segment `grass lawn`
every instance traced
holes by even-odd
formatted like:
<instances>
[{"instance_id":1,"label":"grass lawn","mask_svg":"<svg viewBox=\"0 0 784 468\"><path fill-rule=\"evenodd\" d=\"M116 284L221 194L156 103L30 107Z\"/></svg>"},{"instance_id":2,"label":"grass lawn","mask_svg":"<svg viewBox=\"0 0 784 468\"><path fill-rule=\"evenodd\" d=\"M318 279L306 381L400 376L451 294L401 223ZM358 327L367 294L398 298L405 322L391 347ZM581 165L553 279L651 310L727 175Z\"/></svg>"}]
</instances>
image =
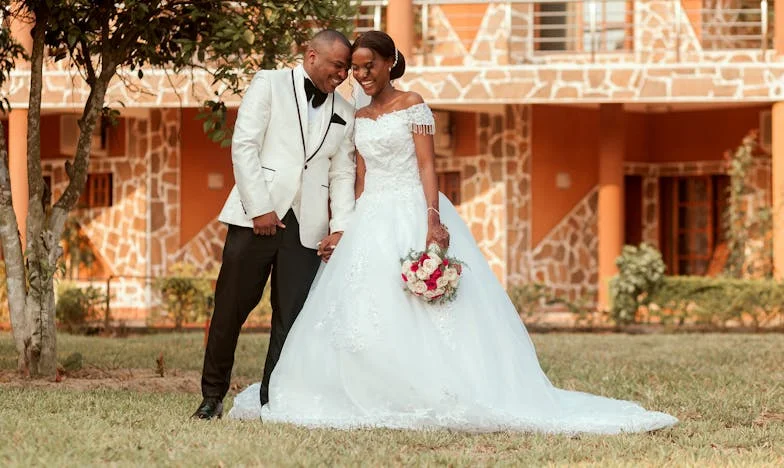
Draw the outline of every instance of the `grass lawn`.
<instances>
[{"instance_id":1,"label":"grass lawn","mask_svg":"<svg viewBox=\"0 0 784 468\"><path fill-rule=\"evenodd\" d=\"M570 437L515 433L477 434L375 430L341 431L300 429L292 426L233 421L199 422L187 420L199 401L198 379L203 349L201 334L165 334L112 339L60 335L59 350L62 359L76 350L84 355L84 368L59 383L19 381L14 372L15 354L10 334L0 334L0 466L42 465L133 464L221 466L232 465L444 465L467 466L495 464L512 465L709 465L784 465L784 335L614 335L550 334L533 336L544 369L557 386L639 401L643 406L675 414L682 422L676 427L650 434ZM238 348L235 378L242 385L260 376L267 335L244 334ZM167 370L164 378L155 375L156 359L162 353Z\"/></svg>"}]
</instances>

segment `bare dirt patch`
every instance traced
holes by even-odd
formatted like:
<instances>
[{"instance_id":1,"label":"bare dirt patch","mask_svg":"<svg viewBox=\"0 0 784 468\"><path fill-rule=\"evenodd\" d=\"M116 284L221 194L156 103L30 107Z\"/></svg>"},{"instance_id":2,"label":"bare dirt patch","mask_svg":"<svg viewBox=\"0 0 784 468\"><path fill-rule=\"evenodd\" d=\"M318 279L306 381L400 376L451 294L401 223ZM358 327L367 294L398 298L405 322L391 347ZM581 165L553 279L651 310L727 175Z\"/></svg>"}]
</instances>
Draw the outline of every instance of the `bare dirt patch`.
<instances>
[{"instance_id":1,"label":"bare dirt patch","mask_svg":"<svg viewBox=\"0 0 784 468\"><path fill-rule=\"evenodd\" d=\"M77 371L69 372L60 376L59 381L43 380L34 380L21 375L17 371L0 370L0 388L30 388L60 390L64 389L71 390L86 391L102 389L160 393L200 393L200 373L196 371L185 371L171 370L166 372L163 377L154 369L114 369L108 370L91 367L87 367ZM237 379L232 381L231 392L235 393L251 383L251 379Z\"/></svg>"}]
</instances>

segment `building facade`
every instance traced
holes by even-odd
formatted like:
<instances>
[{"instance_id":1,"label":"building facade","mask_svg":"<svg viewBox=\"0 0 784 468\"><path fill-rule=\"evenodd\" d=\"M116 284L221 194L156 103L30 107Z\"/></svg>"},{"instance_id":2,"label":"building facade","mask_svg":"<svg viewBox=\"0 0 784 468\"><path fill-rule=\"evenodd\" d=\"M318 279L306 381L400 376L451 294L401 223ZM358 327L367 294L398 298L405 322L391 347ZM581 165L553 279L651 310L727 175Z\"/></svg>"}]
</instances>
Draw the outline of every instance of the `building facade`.
<instances>
[{"instance_id":1,"label":"building facade","mask_svg":"<svg viewBox=\"0 0 784 468\"><path fill-rule=\"evenodd\" d=\"M384 29L392 35L410 66L396 87L419 92L435 111L437 167L441 189L457 206L497 276L506 286L534 282L549 284L561 296L607 304L607 280L616 272L614 262L625 243L649 242L661 249L671 274L706 274L722 245L721 217L728 180L725 153L737 147L748 131L759 130L761 143L752 178L760 203L771 205L774 217L774 269L780 277L784 271L784 218L776 208L784 201L784 1L706 0L503 1L390 0L362 2L356 30ZM97 131L87 188L76 213L81 231L97 259L80 277L111 285L113 312L126 321L144 320L153 301L150 278L166 274L172 265L186 261L211 274L219 267L225 228L215 219L233 183L230 152L207 140L196 117L198 105L211 93L208 77L199 73L178 76L151 70L140 79L128 71L125 79L133 88L117 80L107 94L107 103L124 102L120 123ZM87 96L87 87L60 63L47 66L43 91L42 165L55 196L68 184L63 162L72 156L76 139L75 118ZM24 200L25 137L28 74L20 68L5 91L14 109L8 117L10 160L15 199ZM343 87L350 94L351 79Z\"/></svg>"}]
</instances>

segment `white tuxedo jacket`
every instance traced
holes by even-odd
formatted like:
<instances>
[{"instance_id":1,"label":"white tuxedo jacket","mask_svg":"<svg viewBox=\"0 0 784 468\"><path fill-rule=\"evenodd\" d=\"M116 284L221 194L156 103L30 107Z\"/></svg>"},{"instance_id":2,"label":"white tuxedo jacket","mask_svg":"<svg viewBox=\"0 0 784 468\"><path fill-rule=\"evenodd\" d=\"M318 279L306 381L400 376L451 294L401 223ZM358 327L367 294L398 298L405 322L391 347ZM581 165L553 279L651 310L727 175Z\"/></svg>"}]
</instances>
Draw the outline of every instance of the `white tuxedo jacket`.
<instances>
[{"instance_id":1,"label":"white tuxedo jacket","mask_svg":"<svg viewBox=\"0 0 784 468\"><path fill-rule=\"evenodd\" d=\"M252 228L252 218L274 211L282 219L290 208L297 192L301 189L301 200L299 214L300 238L303 246L314 249L319 241L330 232L345 231L347 219L354 208L354 186L356 169L353 144L354 108L337 93L331 93L319 109L320 113L313 123L314 128L309 128L308 105L304 88L304 70L299 66L293 69L259 71L254 77L241 102L234 130L231 151L235 183L219 216L220 222Z\"/></svg>"}]
</instances>

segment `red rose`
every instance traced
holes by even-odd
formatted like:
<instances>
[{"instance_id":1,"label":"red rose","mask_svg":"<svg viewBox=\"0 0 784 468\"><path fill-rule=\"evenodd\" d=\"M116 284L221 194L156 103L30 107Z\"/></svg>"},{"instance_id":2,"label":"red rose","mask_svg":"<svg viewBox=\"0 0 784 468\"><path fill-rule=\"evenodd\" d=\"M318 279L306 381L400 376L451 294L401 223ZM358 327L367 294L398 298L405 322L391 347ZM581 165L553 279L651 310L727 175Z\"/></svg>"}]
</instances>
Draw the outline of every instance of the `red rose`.
<instances>
[{"instance_id":1,"label":"red rose","mask_svg":"<svg viewBox=\"0 0 784 468\"><path fill-rule=\"evenodd\" d=\"M401 274L403 281L406 282L408 281L406 276L405 274Z\"/></svg>"},{"instance_id":2,"label":"red rose","mask_svg":"<svg viewBox=\"0 0 784 468\"><path fill-rule=\"evenodd\" d=\"M415 272L419 269L419 265L417 263L413 263L411 267L411 271L414 272Z\"/></svg>"},{"instance_id":3,"label":"red rose","mask_svg":"<svg viewBox=\"0 0 784 468\"><path fill-rule=\"evenodd\" d=\"M446 266L446 265L450 264L449 263L448 259L444 259L442 263L442 264Z\"/></svg>"},{"instance_id":4,"label":"red rose","mask_svg":"<svg viewBox=\"0 0 784 468\"><path fill-rule=\"evenodd\" d=\"M435 281L433 280L428 280L424 283L427 285L427 289L430 291L431 290L435 290L437 287L437 285Z\"/></svg>"},{"instance_id":5,"label":"red rose","mask_svg":"<svg viewBox=\"0 0 784 468\"><path fill-rule=\"evenodd\" d=\"M423 253L420 258L419 261L420 264L426 260L430 258L427 254L428 253Z\"/></svg>"},{"instance_id":6,"label":"red rose","mask_svg":"<svg viewBox=\"0 0 784 468\"><path fill-rule=\"evenodd\" d=\"M443 272L439 269L438 269L434 271L430 278L430 279L434 281L441 277L443 274Z\"/></svg>"}]
</instances>

